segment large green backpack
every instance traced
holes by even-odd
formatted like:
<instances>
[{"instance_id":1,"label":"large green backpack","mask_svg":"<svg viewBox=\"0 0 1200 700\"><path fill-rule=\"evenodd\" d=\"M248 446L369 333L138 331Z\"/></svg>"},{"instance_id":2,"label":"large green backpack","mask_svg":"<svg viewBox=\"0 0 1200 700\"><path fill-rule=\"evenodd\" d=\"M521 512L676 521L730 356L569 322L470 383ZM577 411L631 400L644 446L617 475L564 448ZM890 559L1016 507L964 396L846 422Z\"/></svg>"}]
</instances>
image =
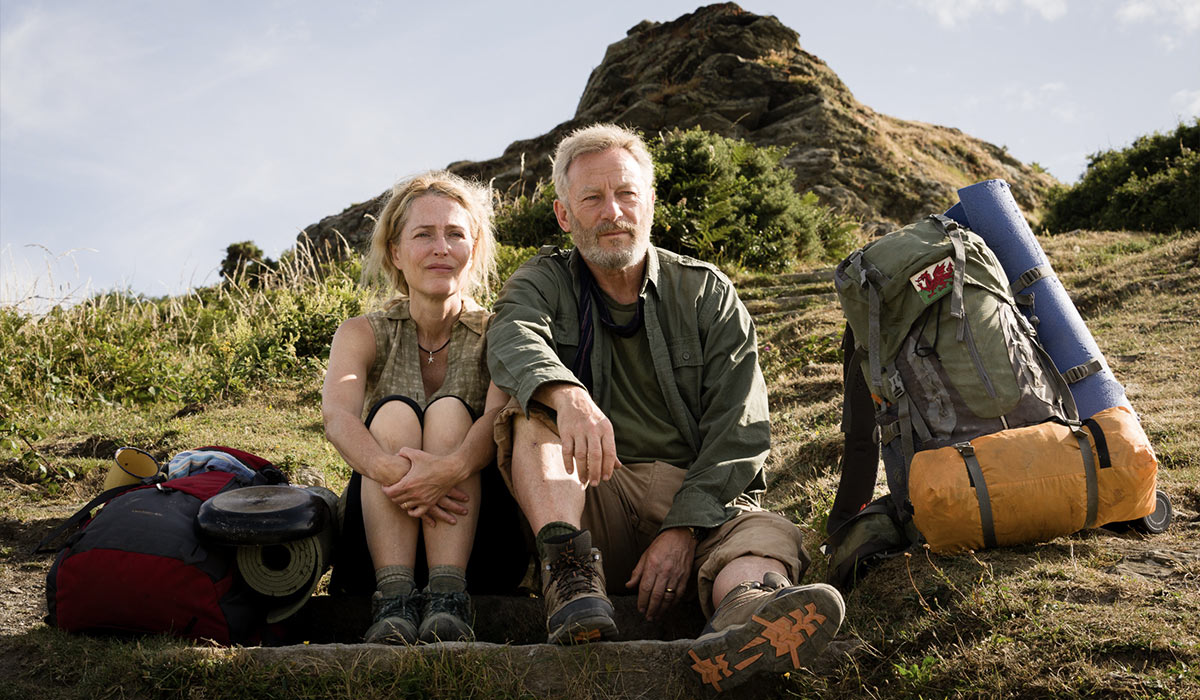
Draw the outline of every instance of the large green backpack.
<instances>
[{"instance_id":1,"label":"large green backpack","mask_svg":"<svg viewBox=\"0 0 1200 700\"><path fill-rule=\"evenodd\" d=\"M1053 419L1076 420L1076 408L1066 383L1038 341L1034 327L1017 308L999 261L980 237L944 216L934 215L881 237L853 253L835 269L834 281L853 339L853 354L874 404L876 439L881 446L888 485L900 516L913 512L908 501L908 469L915 452L964 442L983 435ZM843 488L854 481L860 507L871 499L878 459L848 475L843 464Z\"/></svg>"}]
</instances>

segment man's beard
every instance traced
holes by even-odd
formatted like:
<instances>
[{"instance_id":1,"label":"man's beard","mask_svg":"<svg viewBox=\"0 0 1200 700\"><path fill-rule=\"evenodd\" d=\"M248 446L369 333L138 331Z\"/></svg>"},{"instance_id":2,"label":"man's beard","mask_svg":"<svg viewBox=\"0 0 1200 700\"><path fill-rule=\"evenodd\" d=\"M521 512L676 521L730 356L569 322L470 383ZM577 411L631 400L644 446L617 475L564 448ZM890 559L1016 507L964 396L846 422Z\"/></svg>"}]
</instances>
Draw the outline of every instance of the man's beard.
<instances>
[{"instance_id":1,"label":"man's beard","mask_svg":"<svg viewBox=\"0 0 1200 700\"><path fill-rule=\"evenodd\" d=\"M587 262L601 268L611 270L622 270L640 262L647 252L650 242L649 225L643 230L628 221L602 222L593 228L585 228L568 208L566 214L571 227L571 236L576 247ZM614 228L631 233L632 239L627 246L618 248L600 245L599 234L614 231Z\"/></svg>"}]
</instances>

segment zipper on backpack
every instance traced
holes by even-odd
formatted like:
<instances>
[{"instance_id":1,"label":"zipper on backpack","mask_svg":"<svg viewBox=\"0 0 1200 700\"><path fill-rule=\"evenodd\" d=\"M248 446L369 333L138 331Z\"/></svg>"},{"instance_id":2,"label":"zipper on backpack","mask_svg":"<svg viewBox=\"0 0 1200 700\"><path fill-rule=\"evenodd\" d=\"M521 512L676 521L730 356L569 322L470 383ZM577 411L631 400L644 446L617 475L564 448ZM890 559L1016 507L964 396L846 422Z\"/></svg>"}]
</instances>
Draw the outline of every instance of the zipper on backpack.
<instances>
[{"instance_id":1,"label":"zipper on backpack","mask_svg":"<svg viewBox=\"0 0 1200 700\"><path fill-rule=\"evenodd\" d=\"M981 381L990 398L996 399L997 395L992 382L984 367L973 337L973 334L966 316L963 317L962 322L965 328L964 333L964 342L966 342L969 354L971 357Z\"/></svg>"}]
</instances>

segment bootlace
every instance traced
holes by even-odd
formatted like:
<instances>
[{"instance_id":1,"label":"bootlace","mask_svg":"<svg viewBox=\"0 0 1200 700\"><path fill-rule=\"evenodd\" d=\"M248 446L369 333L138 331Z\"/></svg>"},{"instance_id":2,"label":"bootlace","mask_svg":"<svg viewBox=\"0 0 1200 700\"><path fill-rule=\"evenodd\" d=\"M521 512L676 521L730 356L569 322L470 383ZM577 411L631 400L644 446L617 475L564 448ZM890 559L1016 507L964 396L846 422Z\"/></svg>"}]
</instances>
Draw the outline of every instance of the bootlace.
<instances>
[{"instance_id":1,"label":"bootlace","mask_svg":"<svg viewBox=\"0 0 1200 700\"><path fill-rule=\"evenodd\" d=\"M590 563L590 552L585 556L580 556L573 552L561 552L550 564L550 578L552 583L556 585L562 598L569 598L574 595L591 592L593 587L592 581L596 574Z\"/></svg>"},{"instance_id":2,"label":"bootlace","mask_svg":"<svg viewBox=\"0 0 1200 700\"><path fill-rule=\"evenodd\" d=\"M412 594L381 598L379 606L374 616L376 622L390 617L401 617L410 621L420 620L421 593L414 590Z\"/></svg>"},{"instance_id":3,"label":"bootlace","mask_svg":"<svg viewBox=\"0 0 1200 700\"><path fill-rule=\"evenodd\" d=\"M464 592L448 592L442 593L438 592L432 593L426 592L427 600L426 616L439 613L448 613L464 620L468 614L470 603L470 596Z\"/></svg>"}]
</instances>

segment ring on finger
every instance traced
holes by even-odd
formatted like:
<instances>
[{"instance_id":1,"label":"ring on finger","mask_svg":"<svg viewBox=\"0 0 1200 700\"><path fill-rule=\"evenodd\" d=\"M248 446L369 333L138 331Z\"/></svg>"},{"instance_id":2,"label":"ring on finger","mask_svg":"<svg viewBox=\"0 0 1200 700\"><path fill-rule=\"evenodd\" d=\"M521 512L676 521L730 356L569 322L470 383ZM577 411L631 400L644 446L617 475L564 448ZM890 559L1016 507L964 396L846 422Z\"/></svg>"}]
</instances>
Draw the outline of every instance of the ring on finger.
<instances>
[{"instance_id":1,"label":"ring on finger","mask_svg":"<svg viewBox=\"0 0 1200 700\"><path fill-rule=\"evenodd\" d=\"M667 587L665 590L665 594L669 595L673 595L675 594L675 590L671 587Z\"/></svg>"}]
</instances>

